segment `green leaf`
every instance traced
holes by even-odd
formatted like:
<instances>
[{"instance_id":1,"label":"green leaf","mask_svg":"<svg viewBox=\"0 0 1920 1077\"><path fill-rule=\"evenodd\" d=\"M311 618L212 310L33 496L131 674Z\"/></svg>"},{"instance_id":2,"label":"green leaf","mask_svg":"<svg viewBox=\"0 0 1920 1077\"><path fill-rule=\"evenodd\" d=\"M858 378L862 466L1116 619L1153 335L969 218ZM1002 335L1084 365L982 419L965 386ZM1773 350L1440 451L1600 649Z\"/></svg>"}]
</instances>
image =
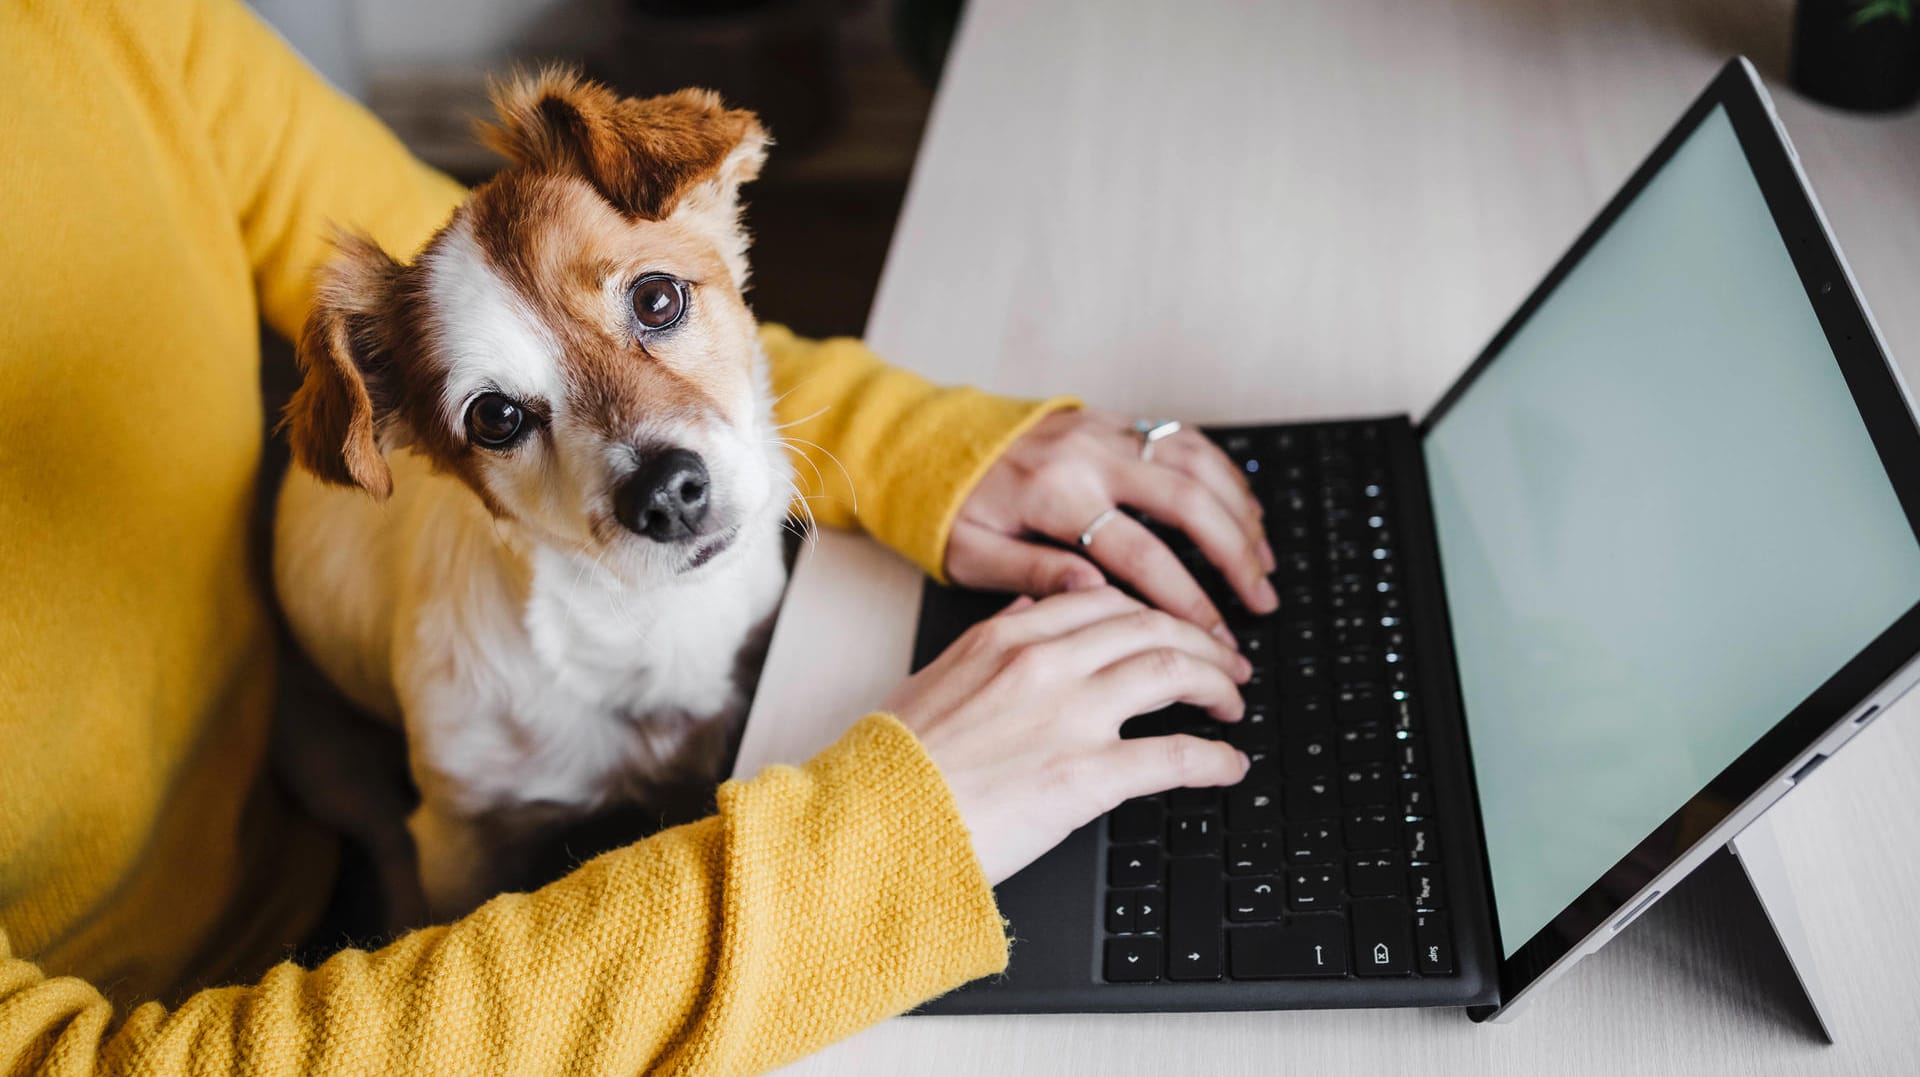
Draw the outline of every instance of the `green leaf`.
<instances>
[{"instance_id":1,"label":"green leaf","mask_svg":"<svg viewBox=\"0 0 1920 1077\"><path fill-rule=\"evenodd\" d=\"M1913 13L1913 0L1870 0L1858 9L1848 21L1848 29L1858 29L1866 24L1887 17L1897 18L1903 25L1911 26Z\"/></svg>"}]
</instances>

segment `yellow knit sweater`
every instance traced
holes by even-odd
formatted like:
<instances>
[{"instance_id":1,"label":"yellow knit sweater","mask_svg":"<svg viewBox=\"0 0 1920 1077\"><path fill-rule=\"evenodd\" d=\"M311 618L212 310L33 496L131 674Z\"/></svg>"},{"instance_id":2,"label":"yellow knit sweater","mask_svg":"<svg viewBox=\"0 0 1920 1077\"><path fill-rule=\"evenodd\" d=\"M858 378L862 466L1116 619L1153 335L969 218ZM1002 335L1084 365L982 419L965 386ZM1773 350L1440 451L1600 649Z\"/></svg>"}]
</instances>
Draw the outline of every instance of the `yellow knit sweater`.
<instances>
[{"instance_id":1,"label":"yellow knit sweater","mask_svg":"<svg viewBox=\"0 0 1920 1077\"><path fill-rule=\"evenodd\" d=\"M413 161L379 124L312 74L236 0L0 0L0 453L0 1072L363 1073L740 1072L767 1068L1005 963L995 906L941 777L903 726L871 715L814 762L723 787L719 815L606 855L536 894L503 896L458 923L415 932L374 953L346 951L314 971L274 962L317 916L335 868L333 841L287 805L262 774L274 669L267 598L245 534L261 455L257 323L295 332L329 221L362 228L400 255L416 251L462 196L459 187ZM781 417L847 466L817 461L828 488L811 504L825 524L863 527L937 574L953 514L985 466L1048 407L933 386L882 364L855 341L808 342L774 327L763 332Z\"/></svg>"}]
</instances>

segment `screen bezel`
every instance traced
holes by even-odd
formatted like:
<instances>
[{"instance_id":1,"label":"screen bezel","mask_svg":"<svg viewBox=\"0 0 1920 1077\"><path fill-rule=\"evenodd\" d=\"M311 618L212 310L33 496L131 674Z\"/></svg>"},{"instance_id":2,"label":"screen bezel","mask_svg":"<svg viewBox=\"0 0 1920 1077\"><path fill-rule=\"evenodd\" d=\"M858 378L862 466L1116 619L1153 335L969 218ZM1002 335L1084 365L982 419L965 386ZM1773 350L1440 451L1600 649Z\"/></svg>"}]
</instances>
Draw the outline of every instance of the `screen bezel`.
<instances>
[{"instance_id":1,"label":"screen bezel","mask_svg":"<svg viewBox=\"0 0 1920 1077\"><path fill-rule=\"evenodd\" d=\"M1903 384L1885 351L1804 182L1749 63L1738 57L1731 59L1478 356L1417 425L1422 444L1432 430L1714 108L1724 108L1915 537L1920 539L1920 431ZM1591 934L1625 909L1627 901L1680 860L1745 801L1762 792L1790 764L1807 751L1920 652L1920 604L1914 605L1679 808L1499 966L1501 999L1508 1002L1580 946ZM1469 741L1473 730L1456 671L1453 688ZM1499 941L1497 906L1491 912ZM1490 865L1485 886L1493 893Z\"/></svg>"}]
</instances>

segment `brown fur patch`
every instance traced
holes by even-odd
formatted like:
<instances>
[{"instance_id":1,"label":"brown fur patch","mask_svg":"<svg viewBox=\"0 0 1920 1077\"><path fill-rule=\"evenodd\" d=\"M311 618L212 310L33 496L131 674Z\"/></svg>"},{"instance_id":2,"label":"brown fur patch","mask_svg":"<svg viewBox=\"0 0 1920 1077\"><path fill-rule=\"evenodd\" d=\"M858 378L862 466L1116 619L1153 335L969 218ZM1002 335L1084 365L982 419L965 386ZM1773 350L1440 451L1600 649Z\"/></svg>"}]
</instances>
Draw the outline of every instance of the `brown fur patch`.
<instances>
[{"instance_id":1,"label":"brown fur patch","mask_svg":"<svg viewBox=\"0 0 1920 1077\"><path fill-rule=\"evenodd\" d=\"M646 99L625 98L567 68L548 68L534 74L519 74L493 88L492 97L500 122L479 125L481 140L517 165L536 171L571 172L587 180L613 205L628 215L650 220L664 220L691 186L716 177L731 154L745 142L765 143L765 133L751 112L726 109L713 91L692 89Z\"/></svg>"},{"instance_id":2,"label":"brown fur patch","mask_svg":"<svg viewBox=\"0 0 1920 1077\"><path fill-rule=\"evenodd\" d=\"M361 487L379 500L390 496L393 478L377 443L376 408L359 357L373 351L390 290L403 268L367 237L343 233L335 238L338 254L319 274L313 311L304 327L295 355L305 378L286 406L281 426L287 431L295 458L316 475L330 482Z\"/></svg>"}]
</instances>

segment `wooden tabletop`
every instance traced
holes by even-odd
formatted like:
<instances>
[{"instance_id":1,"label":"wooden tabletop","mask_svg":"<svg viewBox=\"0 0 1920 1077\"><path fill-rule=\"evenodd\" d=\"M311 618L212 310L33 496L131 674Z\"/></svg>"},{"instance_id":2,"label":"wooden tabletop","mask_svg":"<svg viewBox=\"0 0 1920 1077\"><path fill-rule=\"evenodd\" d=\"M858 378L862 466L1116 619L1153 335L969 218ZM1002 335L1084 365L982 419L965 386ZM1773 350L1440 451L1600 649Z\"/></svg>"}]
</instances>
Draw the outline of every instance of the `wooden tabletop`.
<instances>
[{"instance_id":1,"label":"wooden tabletop","mask_svg":"<svg viewBox=\"0 0 1920 1077\"><path fill-rule=\"evenodd\" d=\"M1474 355L1732 52L1759 64L1858 279L1911 383L1920 375L1920 115L1867 119L1810 106L1783 87L1791 7L1785 0L1307 0L1293 2L972 0L938 98L872 317L869 341L892 360L933 377L1027 395L1071 390L1101 408L1218 423L1425 410ZM1368 1011L1186 1015L900 1018L793 1066L793 1073L1391 1073L1920 1073L1920 735L1909 699L1880 719L1770 815L1832 1003L1837 1046L1823 1046L1770 980L1769 956L1732 925L1712 879L1683 887L1507 1026L1472 1026L1459 1011ZM911 567L863 537L829 533L805 558L790 589L743 748L741 770L806 758L878 701L906 671L920 586Z\"/></svg>"}]
</instances>

